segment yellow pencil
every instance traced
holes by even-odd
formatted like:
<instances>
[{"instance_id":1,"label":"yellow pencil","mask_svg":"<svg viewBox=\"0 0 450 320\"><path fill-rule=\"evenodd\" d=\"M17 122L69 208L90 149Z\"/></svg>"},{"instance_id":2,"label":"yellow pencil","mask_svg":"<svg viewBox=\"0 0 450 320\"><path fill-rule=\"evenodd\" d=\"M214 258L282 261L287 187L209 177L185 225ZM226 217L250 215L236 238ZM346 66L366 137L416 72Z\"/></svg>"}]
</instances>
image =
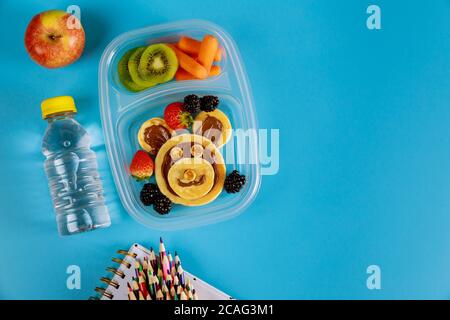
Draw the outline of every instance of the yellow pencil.
<instances>
[{"instance_id":1,"label":"yellow pencil","mask_svg":"<svg viewBox=\"0 0 450 320\"><path fill-rule=\"evenodd\" d=\"M128 291L128 300L137 300L134 292L129 283L127 283Z\"/></svg>"},{"instance_id":2,"label":"yellow pencil","mask_svg":"<svg viewBox=\"0 0 450 320\"><path fill-rule=\"evenodd\" d=\"M181 300L188 300L188 298L183 290L182 292L181 290L180 299Z\"/></svg>"},{"instance_id":3,"label":"yellow pencil","mask_svg":"<svg viewBox=\"0 0 450 320\"><path fill-rule=\"evenodd\" d=\"M156 300L163 300L164 298L164 296L161 290L162 289L158 289L156 295Z\"/></svg>"}]
</instances>

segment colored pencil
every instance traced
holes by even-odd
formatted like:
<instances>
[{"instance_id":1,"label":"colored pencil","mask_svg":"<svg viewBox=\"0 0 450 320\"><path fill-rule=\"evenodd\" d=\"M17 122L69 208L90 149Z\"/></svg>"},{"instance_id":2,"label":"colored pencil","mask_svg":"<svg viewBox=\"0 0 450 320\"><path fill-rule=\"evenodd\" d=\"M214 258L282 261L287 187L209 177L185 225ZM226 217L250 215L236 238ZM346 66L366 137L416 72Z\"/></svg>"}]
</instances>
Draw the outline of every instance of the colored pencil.
<instances>
[{"instance_id":1,"label":"colored pencil","mask_svg":"<svg viewBox=\"0 0 450 320\"><path fill-rule=\"evenodd\" d=\"M164 255L162 261L161 266L163 275L163 279L166 280L168 274L168 270L170 270L170 266L168 258L166 255Z\"/></svg>"},{"instance_id":2,"label":"colored pencil","mask_svg":"<svg viewBox=\"0 0 450 320\"><path fill-rule=\"evenodd\" d=\"M184 292L183 288L181 285L177 287L177 295L180 296L182 292Z\"/></svg>"},{"instance_id":3,"label":"colored pencil","mask_svg":"<svg viewBox=\"0 0 450 320\"><path fill-rule=\"evenodd\" d=\"M179 279L177 275L175 275L173 279L173 282L175 286L178 286L179 284Z\"/></svg>"},{"instance_id":4,"label":"colored pencil","mask_svg":"<svg viewBox=\"0 0 450 320\"><path fill-rule=\"evenodd\" d=\"M175 251L175 264L181 263L179 256L177 253L177 251Z\"/></svg>"},{"instance_id":5,"label":"colored pencil","mask_svg":"<svg viewBox=\"0 0 450 320\"><path fill-rule=\"evenodd\" d=\"M149 275L148 280L148 287L149 295L154 299L155 297L155 293L157 292L155 292L153 276L151 275Z\"/></svg>"},{"instance_id":6,"label":"colored pencil","mask_svg":"<svg viewBox=\"0 0 450 320\"><path fill-rule=\"evenodd\" d=\"M130 283L127 283L128 289L128 300L198 300L198 295L192 285L190 279L186 279L179 255L175 250L175 259L166 249L163 241L160 237L159 250L157 255L151 247L149 256L140 261L135 258L134 263L135 274Z\"/></svg>"},{"instance_id":7,"label":"colored pencil","mask_svg":"<svg viewBox=\"0 0 450 320\"><path fill-rule=\"evenodd\" d=\"M160 261L162 262L163 261L163 257L166 255L166 251L164 243L162 239L162 237L160 237L159 252Z\"/></svg>"},{"instance_id":8,"label":"colored pencil","mask_svg":"<svg viewBox=\"0 0 450 320\"><path fill-rule=\"evenodd\" d=\"M173 259L171 254L169 252L168 254L169 268L169 270L171 270L173 263Z\"/></svg>"},{"instance_id":9,"label":"colored pencil","mask_svg":"<svg viewBox=\"0 0 450 320\"><path fill-rule=\"evenodd\" d=\"M140 290L138 282L137 283L136 278L132 277L132 286L134 291L136 292Z\"/></svg>"},{"instance_id":10,"label":"colored pencil","mask_svg":"<svg viewBox=\"0 0 450 320\"><path fill-rule=\"evenodd\" d=\"M147 297L148 293L147 289L147 285L146 281L143 276L142 273L139 277L139 282L140 290L142 293L145 299Z\"/></svg>"},{"instance_id":11,"label":"colored pencil","mask_svg":"<svg viewBox=\"0 0 450 320\"><path fill-rule=\"evenodd\" d=\"M172 277L170 273L169 273L166 278L166 283L169 288L172 284Z\"/></svg>"},{"instance_id":12,"label":"colored pencil","mask_svg":"<svg viewBox=\"0 0 450 320\"><path fill-rule=\"evenodd\" d=\"M170 293L173 298L175 299L176 293L174 285L172 284L170 289Z\"/></svg>"},{"instance_id":13,"label":"colored pencil","mask_svg":"<svg viewBox=\"0 0 450 320\"><path fill-rule=\"evenodd\" d=\"M139 272L140 264L138 260L135 260L134 265L136 277L137 279L139 276Z\"/></svg>"},{"instance_id":14,"label":"colored pencil","mask_svg":"<svg viewBox=\"0 0 450 320\"><path fill-rule=\"evenodd\" d=\"M128 289L128 300L137 300L136 296L134 292L129 283L127 283Z\"/></svg>"},{"instance_id":15,"label":"colored pencil","mask_svg":"<svg viewBox=\"0 0 450 320\"><path fill-rule=\"evenodd\" d=\"M156 300L163 300L164 298L164 296L161 289L158 289L157 293L156 294Z\"/></svg>"},{"instance_id":16,"label":"colored pencil","mask_svg":"<svg viewBox=\"0 0 450 320\"><path fill-rule=\"evenodd\" d=\"M178 262L177 267L177 271L179 279L181 285L184 285L185 284L184 271L182 267L180 262Z\"/></svg>"},{"instance_id":17,"label":"colored pencil","mask_svg":"<svg viewBox=\"0 0 450 320\"><path fill-rule=\"evenodd\" d=\"M149 256L151 267L152 265L153 270L156 270L157 269L156 256L154 251L153 248L150 248L150 258Z\"/></svg>"}]
</instances>

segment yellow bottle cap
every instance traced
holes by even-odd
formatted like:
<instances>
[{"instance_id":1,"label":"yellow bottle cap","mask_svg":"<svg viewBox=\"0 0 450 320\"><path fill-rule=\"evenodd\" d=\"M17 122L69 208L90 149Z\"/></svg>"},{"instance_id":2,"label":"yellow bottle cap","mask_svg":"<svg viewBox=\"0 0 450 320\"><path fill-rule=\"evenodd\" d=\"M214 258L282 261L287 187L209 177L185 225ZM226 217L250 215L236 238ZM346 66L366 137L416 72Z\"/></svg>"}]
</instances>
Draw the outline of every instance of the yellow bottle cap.
<instances>
[{"instance_id":1,"label":"yellow bottle cap","mask_svg":"<svg viewBox=\"0 0 450 320\"><path fill-rule=\"evenodd\" d=\"M71 96L59 96L44 100L41 104L42 118L45 119L50 115L57 113L68 112L77 112L74 100Z\"/></svg>"}]
</instances>

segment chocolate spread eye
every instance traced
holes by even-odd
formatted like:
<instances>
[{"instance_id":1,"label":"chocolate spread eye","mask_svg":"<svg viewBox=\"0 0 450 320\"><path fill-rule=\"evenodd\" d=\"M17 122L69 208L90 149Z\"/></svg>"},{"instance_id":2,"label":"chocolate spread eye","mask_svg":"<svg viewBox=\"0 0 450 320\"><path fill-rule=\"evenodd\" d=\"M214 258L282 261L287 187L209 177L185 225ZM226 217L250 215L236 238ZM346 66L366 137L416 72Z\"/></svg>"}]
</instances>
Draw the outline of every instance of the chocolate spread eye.
<instances>
[{"instance_id":1,"label":"chocolate spread eye","mask_svg":"<svg viewBox=\"0 0 450 320\"><path fill-rule=\"evenodd\" d=\"M175 161L183 157L183 150L179 147L175 147L171 149L170 154L171 157L173 161Z\"/></svg>"},{"instance_id":2,"label":"chocolate spread eye","mask_svg":"<svg viewBox=\"0 0 450 320\"><path fill-rule=\"evenodd\" d=\"M191 155L196 158L199 158L203 156L204 149L201 145L197 144L194 144L191 148Z\"/></svg>"},{"instance_id":3,"label":"chocolate spread eye","mask_svg":"<svg viewBox=\"0 0 450 320\"><path fill-rule=\"evenodd\" d=\"M211 148L208 147L204 149L203 154L203 159L204 159L212 164L215 163L215 151Z\"/></svg>"}]
</instances>

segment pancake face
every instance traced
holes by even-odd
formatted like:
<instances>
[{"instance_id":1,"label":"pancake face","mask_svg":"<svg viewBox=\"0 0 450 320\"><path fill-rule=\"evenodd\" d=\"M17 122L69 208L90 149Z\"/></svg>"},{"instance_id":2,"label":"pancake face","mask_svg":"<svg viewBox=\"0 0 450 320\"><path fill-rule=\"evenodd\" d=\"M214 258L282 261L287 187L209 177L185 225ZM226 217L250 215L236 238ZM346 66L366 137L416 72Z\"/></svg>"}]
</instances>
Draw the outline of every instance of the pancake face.
<instances>
[{"instance_id":1,"label":"pancake face","mask_svg":"<svg viewBox=\"0 0 450 320\"><path fill-rule=\"evenodd\" d=\"M173 164L169 170L167 180L171 189L182 198L188 200L196 200L206 195L211 190L214 183L214 179L215 175L213 167L209 162L201 158L182 158Z\"/></svg>"},{"instance_id":2,"label":"pancake face","mask_svg":"<svg viewBox=\"0 0 450 320\"><path fill-rule=\"evenodd\" d=\"M198 135L190 134L183 134L174 137L167 141L160 149L156 157L155 166L156 181L162 193L169 198L172 202L189 206L198 206L206 204L214 200L222 191L226 174L226 168L221 153L214 144L210 140Z\"/></svg>"},{"instance_id":3,"label":"pancake face","mask_svg":"<svg viewBox=\"0 0 450 320\"><path fill-rule=\"evenodd\" d=\"M217 109L211 112L200 112L195 119L193 126L193 132L196 134L201 135L211 140L217 147L221 147L228 142L231 137L232 129L231 124L227 116L220 110Z\"/></svg>"},{"instance_id":4,"label":"pancake face","mask_svg":"<svg viewBox=\"0 0 450 320\"><path fill-rule=\"evenodd\" d=\"M146 151L153 155L157 154L161 146L174 135L174 131L168 127L164 119L158 118L153 118L148 120L142 124L138 133L138 141L141 147Z\"/></svg>"}]
</instances>

